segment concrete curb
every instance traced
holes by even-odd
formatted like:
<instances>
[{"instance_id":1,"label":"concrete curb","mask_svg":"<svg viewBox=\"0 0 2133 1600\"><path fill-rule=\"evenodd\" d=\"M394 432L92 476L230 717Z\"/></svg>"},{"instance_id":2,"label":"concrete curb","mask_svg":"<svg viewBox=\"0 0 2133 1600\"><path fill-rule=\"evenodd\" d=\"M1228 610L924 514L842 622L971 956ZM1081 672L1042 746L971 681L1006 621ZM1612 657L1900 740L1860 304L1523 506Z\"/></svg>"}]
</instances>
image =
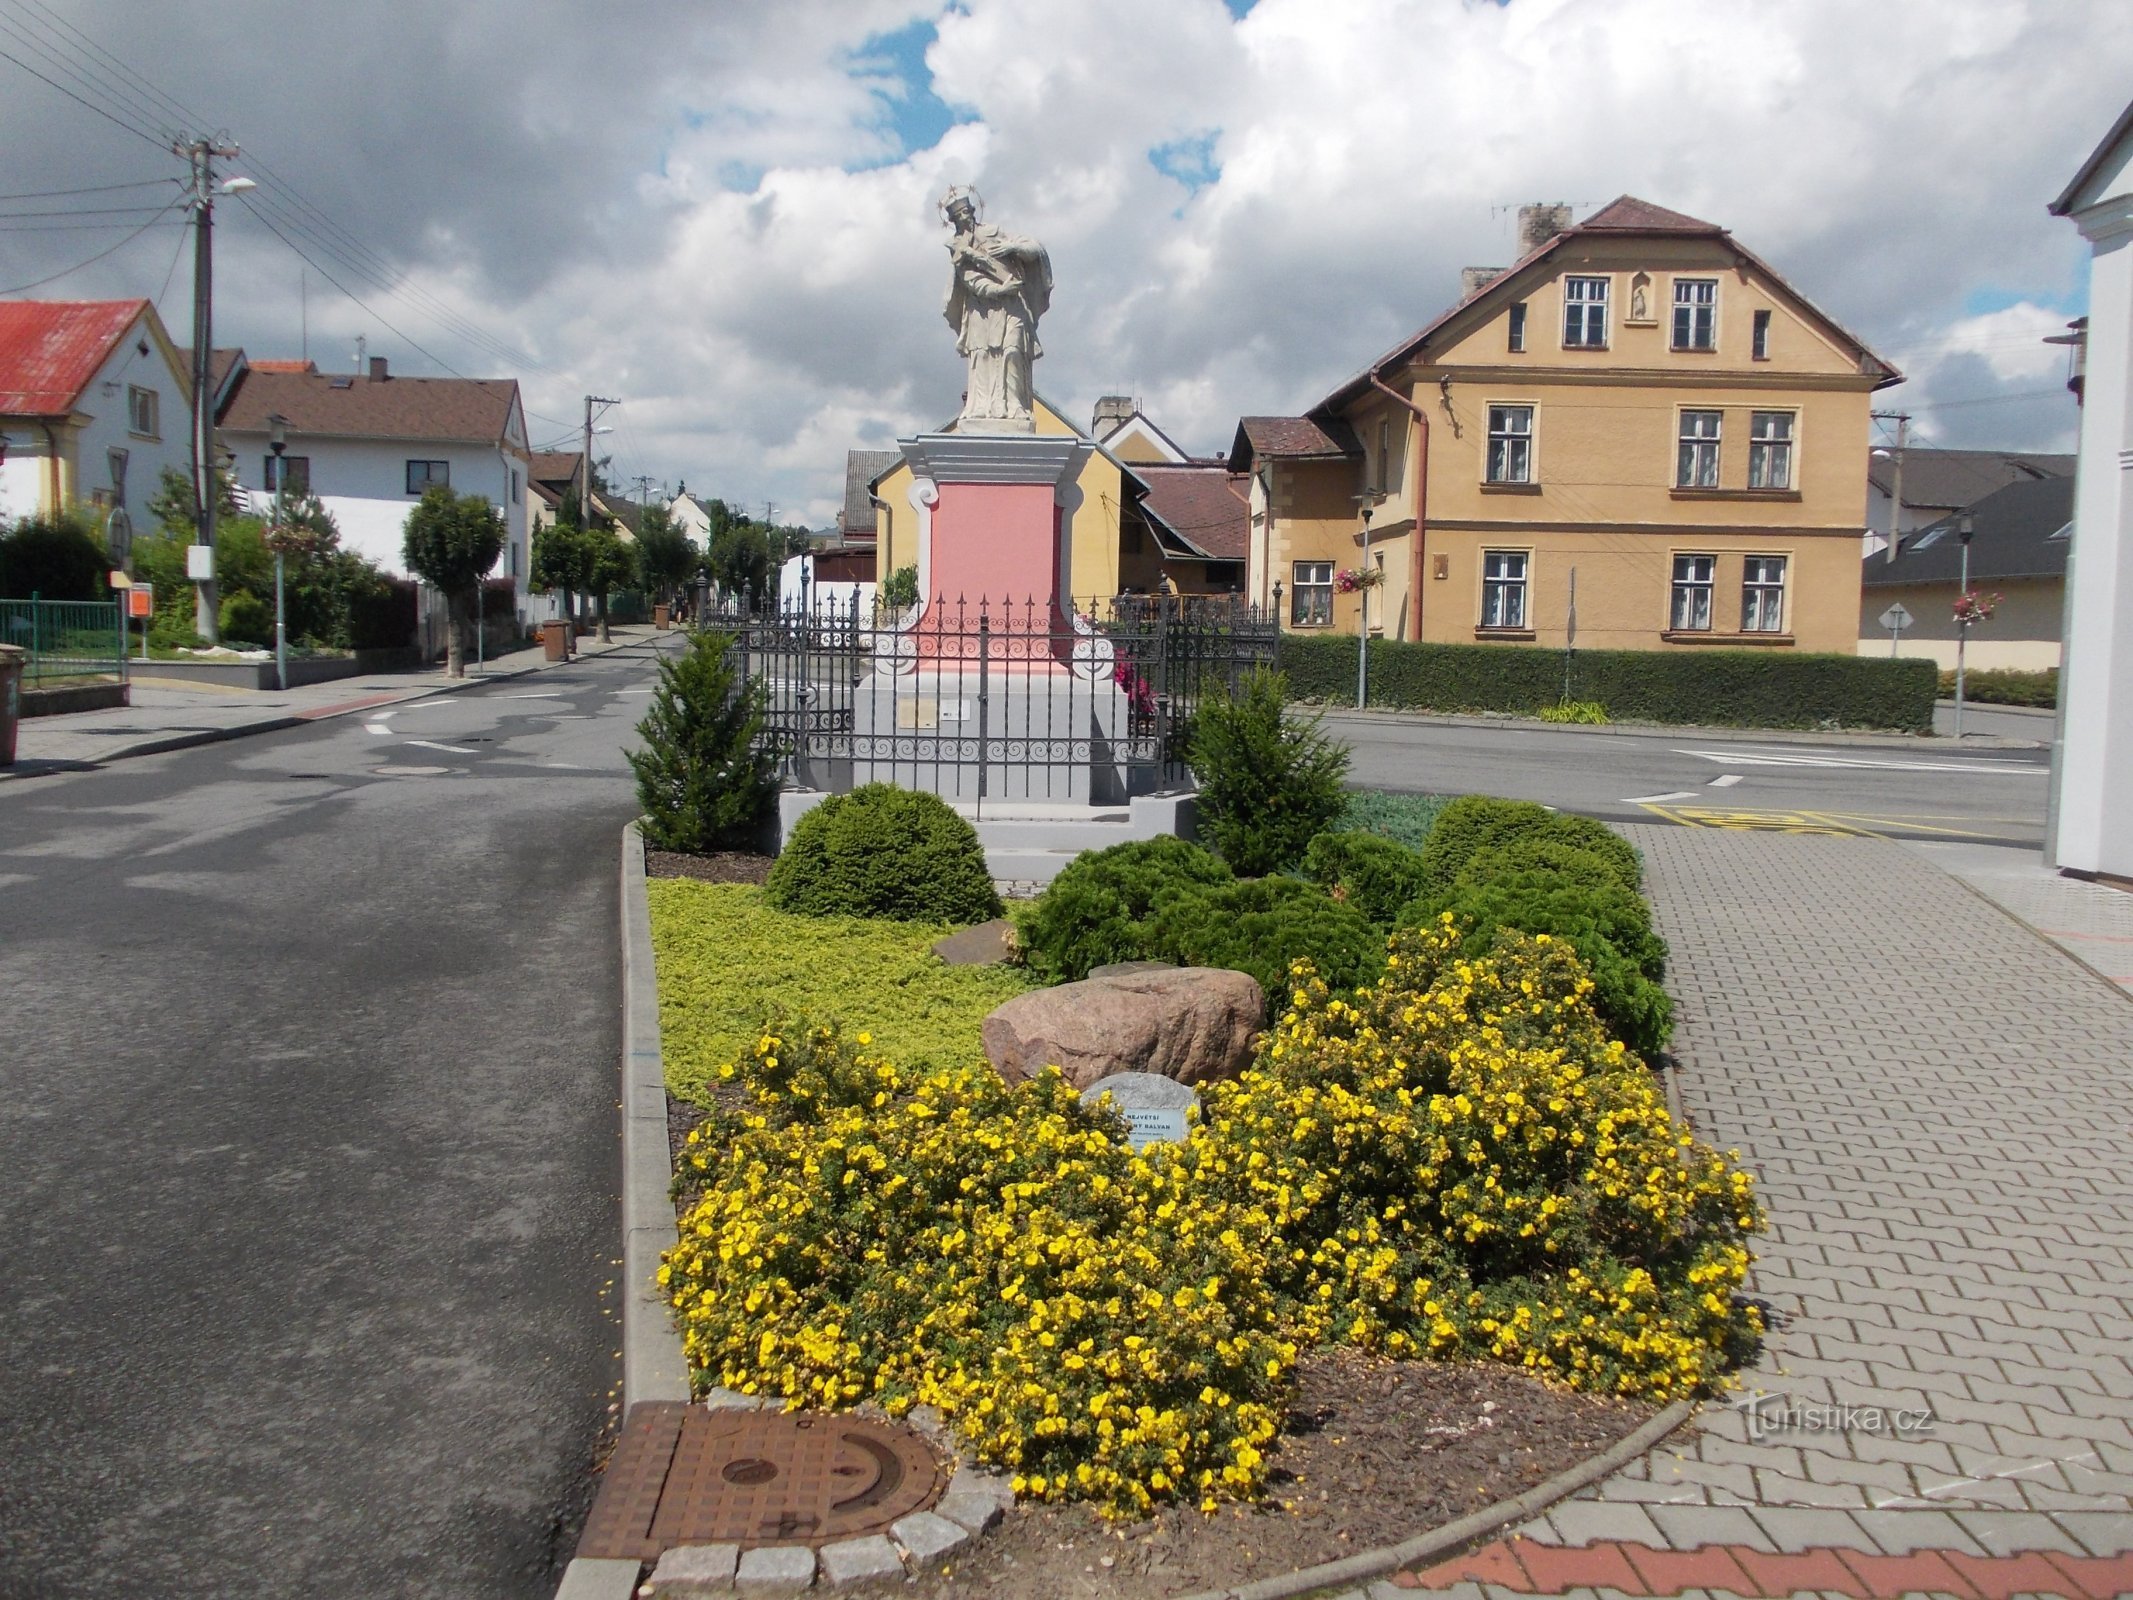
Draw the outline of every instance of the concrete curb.
<instances>
[{"instance_id":1,"label":"concrete curb","mask_svg":"<svg viewBox=\"0 0 2133 1600\"><path fill-rule=\"evenodd\" d=\"M2028 750L2048 747L2049 741L1966 735L1960 742L1949 736L1851 730L1822 730L1621 722L1599 725L1545 723L1537 718L1381 710L1297 701L1296 705L1323 718L1483 729L1504 732L1547 731L1606 738L1719 738L1793 744L1836 744L1908 750Z\"/></svg>"},{"instance_id":2,"label":"concrete curb","mask_svg":"<svg viewBox=\"0 0 2133 1600\"><path fill-rule=\"evenodd\" d=\"M1695 1401L1677 1400L1610 1448L1526 1491L1407 1541L1243 1585L1184 1596L1180 1600L1285 1600L1342 1585L1351 1585L1445 1556L1533 1517L1650 1451L1697 1410Z\"/></svg>"}]
</instances>

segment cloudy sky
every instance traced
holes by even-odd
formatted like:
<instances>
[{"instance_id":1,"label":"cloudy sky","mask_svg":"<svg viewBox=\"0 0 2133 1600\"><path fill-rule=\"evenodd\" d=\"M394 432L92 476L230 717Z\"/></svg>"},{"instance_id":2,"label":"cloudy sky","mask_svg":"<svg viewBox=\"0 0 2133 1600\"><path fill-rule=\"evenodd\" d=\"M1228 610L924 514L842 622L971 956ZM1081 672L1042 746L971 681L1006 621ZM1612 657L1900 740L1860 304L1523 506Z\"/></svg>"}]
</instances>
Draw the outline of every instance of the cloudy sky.
<instances>
[{"instance_id":1,"label":"cloudy sky","mask_svg":"<svg viewBox=\"0 0 2133 1600\"><path fill-rule=\"evenodd\" d=\"M952 416L962 375L938 307L946 271L934 201L950 182L976 183L995 219L1046 243L1058 278L1038 387L1080 420L1100 393L1131 392L1189 449L1225 449L1240 414L1297 411L1456 297L1459 267L1510 260L1515 206L1540 199L1591 209L1624 192L1725 225L1910 377L1879 398L1934 443L2070 448L2064 352L2037 343L2083 309L2086 256L2072 227L2043 211L2133 92L2133 10L2118 0L1290 0L666 0L147 4L142 0L0 0L0 291L54 297L155 296L180 343L189 339L190 267L166 149L175 129L227 130L259 190L217 206L217 342L286 357L347 369L359 334L400 373L519 377L538 445L569 435L587 392L622 397L599 444L615 476L697 488L823 526L839 504L843 456Z\"/></svg>"}]
</instances>

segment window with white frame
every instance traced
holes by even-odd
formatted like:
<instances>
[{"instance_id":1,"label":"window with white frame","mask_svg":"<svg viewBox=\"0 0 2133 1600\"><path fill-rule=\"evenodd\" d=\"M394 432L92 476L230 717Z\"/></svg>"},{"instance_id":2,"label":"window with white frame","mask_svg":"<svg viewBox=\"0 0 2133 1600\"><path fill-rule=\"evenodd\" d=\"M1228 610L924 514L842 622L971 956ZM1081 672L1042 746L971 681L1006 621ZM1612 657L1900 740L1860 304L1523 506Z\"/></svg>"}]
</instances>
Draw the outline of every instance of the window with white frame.
<instances>
[{"instance_id":1,"label":"window with white frame","mask_svg":"<svg viewBox=\"0 0 2133 1600\"><path fill-rule=\"evenodd\" d=\"M1609 279L1605 277L1569 276L1564 279L1564 324L1563 345L1568 348L1605 348L1607 343L1607 323Z\"/></svg>"},{"instance_id":2,"label":"window with white frame","mask_svg":"<svg viewBox=\"0 0 2133 1600\"><path fill-rule=\"evenodd\" d=\"M1715 575L1715 555L1676 555L1673 560L1671 627L1672 631L1709 631L1712 626L1712 600Z\"/></svg>"},{"instance_id":3,"label":"window with white frame","mask_svg":"<svg viewBox=\"0 0 2133 1600\"><path fill-rule=\"evenodd\" d=\"M1715 348L1715 319L1717 280L1676 278L1673 287L1672 347L1677 350L1709 351Z\"/></svg>"},{"instance_id":4,"label":"window with white frame","mask_svg":"<svg viewBox=\"0 0 2133 1600\"><path fill-rule=\"evenodd\" d=\"M1486 482L1498 484L1527 484L1532 482L1533 407L1529 405L1490 405Z\"/></svg>"},{"instance_id":5,"label":"window with white frame","mask_svg":"<svg viewBox=\"0 0 2133 1600\"><path fill-rule=\"evenodd\" d=\"M1507 329L1507 349L1509 353L1524 353L1526 346L1526 329L1527 307L1525 302L1515 302L1509 307Z\"/></svg>"},{"instance_id":6,"label":"window with white frame","mask_svg":"<svg viewBox=\"0 0 2133 1600\"><path fill-rule=\"evenodd\" d=\"M1795 414L1789 411L1758 411L1752 413L1749 453L1749 488L1754 489L1789 490L1792 486L1792 454Z\"/></svg>"},{"instance_id":7,"label":"window with white frame","mask_svg":"<svg viewBox=\"0 0 2133 1600\"><path fill-rule=\"evenodd\" d=\"M1524 551L1489 550L1484 552L1481 626L1487 628L1522 629L1526 627L1529 554Z\"/></svg>"},{"instance_id":8,"label":"window with white frame","mask_svg":"<svg viewBox=\"0 0 2133 1600\"><path fill-rule=\"evenodd\" d=\"M1333 563L1329 561L1297 561L1292 568L1293 585L1290 612L1291 624L1295 626L1328 626L1332 623L1333 587Z\"/></svg>"},{"instance_id":9,"label":"window with white frame","mask_svg":"<svg viewBox=\"0 0 2133 1600\"><path fill-rule=\"evenodd\" d=\"M128 385L128 419L129 431L136 435L154 438L159 436L159 396L154 389Z\"/></svg>"},{"instance_id":10,"label":"window with white frame","mask_svg":"<svg viewBox=\"0 0 2133 1600\"><path fill-rule=\"evenodd\" d=\"M1722 413L1714 410L1685 410L1680 413L1676 486L1687 488L1716 488L1719 483Z\"/></svg>"},{"instance_id":11,"label":"window with white frame","mask_svg":"<svg viewBox=\"0 0 2133 1600\"><path fill-rule=\"evenodd\" d=\"M419 496L432 486L449 486L450 480L449 462L444 460L411 460L406 461L406 493Z\"/></svg>"},{"instance_id":12,"label":"window with white frame","mask_svg":"<svg viewBox=\"0 0 2133 1600\"><path fill-rule=\"evenodd\" d=\"M1783 632L1784 596L1787 558L1780 556L1750 556L1745 559L1742 598L1742 632Z\"/></svg>"}]
</instances>

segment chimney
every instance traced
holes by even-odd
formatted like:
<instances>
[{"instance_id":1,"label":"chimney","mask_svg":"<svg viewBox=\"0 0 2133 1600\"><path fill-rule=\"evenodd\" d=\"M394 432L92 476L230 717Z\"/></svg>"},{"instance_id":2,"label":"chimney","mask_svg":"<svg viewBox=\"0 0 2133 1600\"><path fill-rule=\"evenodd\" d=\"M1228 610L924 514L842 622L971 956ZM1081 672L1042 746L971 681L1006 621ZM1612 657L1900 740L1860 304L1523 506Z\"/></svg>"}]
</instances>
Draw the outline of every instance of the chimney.
<instances>
[{"instance_id":1,"label":"chimney","mask_svg":"<svg viewBox=\"0 0 2133 1600\"><path fill-rule=\"evenodd\" d=\"M1466 267L1461 270L1461 301L1472 297L1506 270L1499 267Z\"/></svg>"},{"instance_id":2,"label":"chimney","mask_svg":"<svg viewBox=\"0 0 2133 1600\"><path fill-rule=\"evenodd\" d=\"M383 382L389 378L387 358L380 356L369 356L368 361L368 379L373 382Z\"/></svg>"},{"instance_id":3,"label":"chimney","mask_svg":"<svg viewBox=\"0 0 2133 1600\"><path fill-rule=\"evenodd\" d=\"M1538 203L1519 207L1518 215L1519 248L1522 254L1540 248L1572 225L1572 207L1566 203Z\"/></svg>"},{"instance_id":4,"label":"chimney","mask_svg":"<svg viewBox=\"0 0 2133 1600\"><path fill-rule=\"evenodd\" d=\"M1131 417L1139 407L1131 396L1109 395L1099 398L1093 412L1091 432L1096 438L1101 439Z\"/></svg>"}]
</instances>

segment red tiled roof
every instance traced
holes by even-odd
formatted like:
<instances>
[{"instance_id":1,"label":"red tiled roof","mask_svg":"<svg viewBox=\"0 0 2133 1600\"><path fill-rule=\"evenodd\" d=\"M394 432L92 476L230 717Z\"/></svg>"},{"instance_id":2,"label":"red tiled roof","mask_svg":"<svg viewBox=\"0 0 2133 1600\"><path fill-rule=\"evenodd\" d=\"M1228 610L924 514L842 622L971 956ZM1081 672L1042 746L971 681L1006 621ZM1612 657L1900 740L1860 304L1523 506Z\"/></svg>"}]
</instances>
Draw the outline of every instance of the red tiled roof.
<instances>
[{"instance_id":1,"label":"red tiled roof","mask_svg":"<svg viewBox=\"0 0 2133 1600\"><path fill-rule=\"evenodd\" d=\"M252 362L239 381L219 421L229 431L265 433L270 415L283 415L292 435L492 444L502 441L519 391L515 380L349 376L273 369L280 364Z\"/></svg>"},{"instance_id":2,"label":"red tiled roof","mask_svg":"<svg viewBox=\"0 0 2133 1600\"><path fill-rule=\"evenodd\" d=\"M0 301L0 414L23 416L58 416L68 413L118 341L149 308L149 302L139 299L118 301Z\"/></svg>"},{"instance_id":3,"label":"red tiled roof","mask_svg":"<svg viewBox=\"0 0 2133 1600\"><path fill-rule=\"evenodd\" d=\"M274 360L263 359L247 363L254 372L281 374L316 374L319 370L315 364L307 359L291 360ZM217 351L215 356L220 357L223 352Z\"/></svg>"},{"instance_id":4,"label":"red tiled roof","mask_svg":"<svg viewBox=\"0 0 2133 1600\"><path fill-rule=\"evenodd\" d=\"M1148 488L1142 504L1180 538L1212 560L1245 560L1249 531L1249 507L1226 465L1164 465L1136 463L1132 469Z\"/></svg>"}]
</instances>

